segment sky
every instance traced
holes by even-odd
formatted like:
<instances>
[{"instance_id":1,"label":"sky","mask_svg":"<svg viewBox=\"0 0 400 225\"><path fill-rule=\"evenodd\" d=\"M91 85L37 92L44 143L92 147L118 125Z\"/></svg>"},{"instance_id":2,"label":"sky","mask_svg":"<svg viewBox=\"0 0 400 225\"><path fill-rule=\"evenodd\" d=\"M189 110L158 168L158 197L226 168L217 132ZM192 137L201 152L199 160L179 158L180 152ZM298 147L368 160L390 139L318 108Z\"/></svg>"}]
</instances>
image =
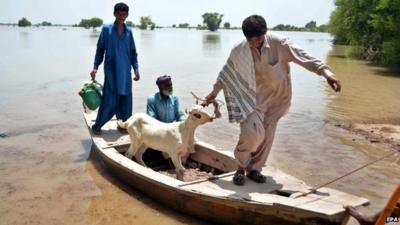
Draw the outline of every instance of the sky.
<instances>
[{"instance_id":1,"label":"sky","mask_svg":"<svg viewBox=\"0 0 400 225\"><path fill-rule=\"evenodd\" d=\"M138 25L141 16L151 16L152 20L158 25L163 26L170 26L173 24L188 23L193 26L203 23L201 15L206 12L217 12L224 15L222 24L225 22L230 22L231 26L240 26L243 19L252 14L258 14L263 16L266 20L269 27L272 27L278 24L289 24L301 27L311 20L317 21L317 25L325 24L329 21L329 17L334 8L334 0L138 0L123 1L130 6L130 14L127 20L131 20ZM39 23L46 21L56 24L77 24L82 18L101 17L105 23L110 23L114 21L113 12L113 6L122 0L0 0L0 23L17 23L20 18L25 17L33 23Z\"/></svg>"}]
</instances>

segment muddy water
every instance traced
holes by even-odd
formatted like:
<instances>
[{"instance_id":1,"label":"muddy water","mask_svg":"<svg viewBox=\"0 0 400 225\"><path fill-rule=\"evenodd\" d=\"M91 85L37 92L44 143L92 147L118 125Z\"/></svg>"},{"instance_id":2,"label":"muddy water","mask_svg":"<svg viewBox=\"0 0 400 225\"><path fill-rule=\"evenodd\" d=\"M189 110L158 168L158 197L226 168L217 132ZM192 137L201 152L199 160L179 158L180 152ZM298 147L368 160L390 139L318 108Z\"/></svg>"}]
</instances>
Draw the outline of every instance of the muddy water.
<instances>
[{"instance_id":1,"label":"muddy water","mask_svg":"<svg viewBox=\"0 0 400 225\"><path fill-rule=\"evenodd\" d=\"M207 224L173 211L160 205L128 187L108 174L90 155L91 142L82 118L80 98L76 94L84 80L88 80L98 34L88 30L68 28L29 28L25 29L0 27L0 78L0 133L7 137L0 137L0 224ZM331 122L389 121L399 117L400 105L400 78L395 77L395 73L369 66L362 62L343 57L344 47L331 46L331 37L327 34L289 32L282 33L315 55L327 61L343 82L344 88L341 94L334 94L321 78L295 65L292 66L293 98L291 111L280 122L275 141L268 163L296 176L313 185L325 182L381 156L389 150L374 147L334 126ZM222 31L215 33L203 31L172 29L162 29L151 32L135 30L135 37L138 48L142 78L140 82L134 84L134 111L145 111L145 97L157 91L154 82L156 77L163 74L172 74L176 94L181 98L183 108L191 106L194 102L189 92L204 96L210 89L232 46L242 38L240 31ZM383 206L391 192L400 181L400 165L393 159L387 159L329 186L354 194L369 198L372 204L366 211L375 212ZM225 152L234 149L238 134L238 126L227 122L225 108L223 114L224 118L202 128L197 132L200 139L212 143ZM98 80L102 81L103 77L100 69Z\"/></svg>"}]
</instances>

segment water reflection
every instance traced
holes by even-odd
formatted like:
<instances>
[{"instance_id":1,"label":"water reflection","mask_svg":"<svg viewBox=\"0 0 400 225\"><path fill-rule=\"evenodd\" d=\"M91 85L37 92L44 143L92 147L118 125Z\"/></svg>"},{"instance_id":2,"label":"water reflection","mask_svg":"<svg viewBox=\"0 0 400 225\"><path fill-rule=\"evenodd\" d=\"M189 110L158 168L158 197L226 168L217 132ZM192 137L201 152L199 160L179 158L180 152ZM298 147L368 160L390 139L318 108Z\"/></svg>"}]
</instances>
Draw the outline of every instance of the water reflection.
<instances>
[{"instance_id":1,"label":"water reflection","mask_svg":"<svg viewBox=\"0 0 400 225\"><path fill-rule=\"evenodd\" d=\"M398 116L400 111L400 76L396 72L390 71L384 68L369 65L365 62L344 57L348 50L346 46L334 46L328 59L328 63L341 81L343 85L342 93L335 95L326 84L326 92L329 98L327 109L327 117L338 121L359 122L378 122L391 119Z\"/></svg>"},{"instance_id":2,"label":"water reflection","mask_svg":"<svg viewBox=\"0 0 400 225\"><path fill-rule=\"evenodd\" d=\"M98 157L92 148L88 163L86 165L86 173L90 175L99 190L97 195L92 197L86 214L87 224L122 224L147 224L170 225L189 224L202 225L206 225L206 222L199 221L191 217L184 215L173 210L162 206L158 203L121 182L109 173L98 161Z\"/></svg>"},{"instance_id":3,"label":"water reflection","mask_svg":"<svg viewBox=\"0 0 400 225\"><path fill-rule=\"evenodd\" d=\"M203 49L206 54L214 54L221 49L221 38L219 33L207 33L203 34L202 42L203 46Z\"/></svg>"},{"instance_id":4,"label":"water reflection","mask_svg":"<svg viewBox=\"0 0 400 225\"><path fill-rule=\"evenodd\" d=\"M21 38L23 47L28 48L30 45L30 32L25 30L23 31L22 31L19 33Z\"/></svg>"}]
</instances>

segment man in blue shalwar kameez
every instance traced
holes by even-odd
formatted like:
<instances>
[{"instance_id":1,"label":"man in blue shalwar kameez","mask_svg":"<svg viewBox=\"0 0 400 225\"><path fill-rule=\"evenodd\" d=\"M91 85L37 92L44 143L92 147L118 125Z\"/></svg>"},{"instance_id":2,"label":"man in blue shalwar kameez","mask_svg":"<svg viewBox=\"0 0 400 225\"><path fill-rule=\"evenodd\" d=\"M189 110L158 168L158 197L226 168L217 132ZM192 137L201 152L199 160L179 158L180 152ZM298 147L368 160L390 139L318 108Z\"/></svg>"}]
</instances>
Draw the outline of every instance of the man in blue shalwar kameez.
<instances>
[{"instance_id":1,"label":"man in blue shalwar kameez","mask_svg":"<svg viewBox=\"0 0 400 225\"><path fill-rule=\"evenodd\" d=\"M98 40L93 70L90 72L93 80L96 75L98 67L102 62L105 54L104 71L105 75L104 82L102 101L98 111L96 121L92 128L93 133L97 135L101 134L101 127L111 119L115 115L118 120L127 120L132 114L132 85L131 66L133 67L135 76L133 80L138 81L140 78L138 67L137 54L133 35L131 29L124 24L129 12L129 7L123 3L117 3L114 7L114 15L116 19L114 24L104 25ZM118 130L123 133L127 132L122 128L118 127Z\"/></svg>"}]
</instances>

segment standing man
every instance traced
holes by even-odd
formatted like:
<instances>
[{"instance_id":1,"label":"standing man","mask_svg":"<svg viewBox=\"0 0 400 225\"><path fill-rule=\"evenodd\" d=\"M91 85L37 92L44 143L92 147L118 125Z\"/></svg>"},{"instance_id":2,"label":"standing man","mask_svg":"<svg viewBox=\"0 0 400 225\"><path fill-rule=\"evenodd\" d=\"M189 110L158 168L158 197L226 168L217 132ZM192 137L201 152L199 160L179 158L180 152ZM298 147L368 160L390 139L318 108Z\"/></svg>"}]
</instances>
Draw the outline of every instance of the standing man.
<instances>
[{"instance_id":1,"label":"standing man","mask_svg":"<svg viewBox=\"0 0 400 225\"><path fill-rule=\"evenodd\" d=\"M147 100L147 114L156 119L162 122L166 123L177 122L181 121L185 119L184 113L180 110L180 106L178 97L173 95L173 89L171 77L167 75L158 77L156 83L160 91L155 94L150 96L149 96Z\"/></svg>"},{"instance_id":2,"label":"standing man","mask_svg":"<svg viewBox=\"0 0 400 225\"><path fill-rule=\"evenodd\" d=\"M97 116L96 121L92 128L93 133L97 135L101 135L101 127L111 119L115 115L118 120L127 120L132 114L132 84L131 67L133 67L135 76L133 80L138 81L140 78L138 67L137 54L133 35L131 29L126 26L124 22L128 16L129 8L125 3L117 3L114 8L115 23L103 26L100 36L98 40L93 69L90 74L93 80L95 79L98 67L102 62L105 54L104 70L105 74L102 101ZM118 127L118 130L122 133L126 133L125 129Z\"/></svg>"},{"instance_id":3,"label":"standing man","mask_svg":"<svg viewBox=\"0 0 400 225\"><path fill-rule=\"evenodd\" d=\"M206 102L210 103L223 88L230 122L240 122L240 137L234 152L235 157L238 163L238 169L233 177L233 184L240 185L245 185L245 175L257 183L262 183L266 182L266 177L260 172L265 163L273 142L274 136L278 121L289 109L292 94L289 62L294 62L307 69L325 78L330 86L338 93L341 88L340 82L335 77L328 66L319 60L313 57L299 47L293 44L286 38L267 31L267 26L264 18L258 15L252 15L244 20L242 24L242 30L246 39L234 47L225 65L219 75L212 91L206 98Z\"/></svg>"}]
</instances>

